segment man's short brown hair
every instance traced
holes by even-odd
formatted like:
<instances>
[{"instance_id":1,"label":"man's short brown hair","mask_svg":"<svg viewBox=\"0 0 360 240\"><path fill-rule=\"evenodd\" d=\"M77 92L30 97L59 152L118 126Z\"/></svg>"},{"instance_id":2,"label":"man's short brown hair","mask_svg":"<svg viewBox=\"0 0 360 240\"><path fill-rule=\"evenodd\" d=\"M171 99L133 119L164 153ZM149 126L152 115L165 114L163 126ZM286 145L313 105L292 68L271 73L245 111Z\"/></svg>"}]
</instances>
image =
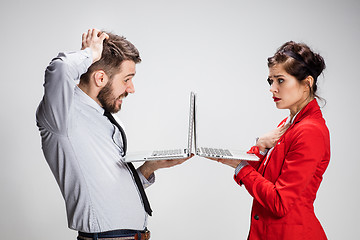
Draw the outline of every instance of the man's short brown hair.
<instances>
[{"instance_id":1,"label":"man's short brown hair","mask_svg":"<svg viewBox=\"0 0 360 240\"><path fill-rule=\"evenodd\" d=\"M110 79L118 72L121 64L124 60L130 60L136 63L140 63L141 59L138 51L135 46L124 37L116 35L111 33L104 32L109 35L109 38L104 40L102 54L100 59L94 63L89 67L87 72L82 75L80 79L83 82L88 83L91 75L94 71L102 70L108 75Z\"/></svg>"}]
</instances>

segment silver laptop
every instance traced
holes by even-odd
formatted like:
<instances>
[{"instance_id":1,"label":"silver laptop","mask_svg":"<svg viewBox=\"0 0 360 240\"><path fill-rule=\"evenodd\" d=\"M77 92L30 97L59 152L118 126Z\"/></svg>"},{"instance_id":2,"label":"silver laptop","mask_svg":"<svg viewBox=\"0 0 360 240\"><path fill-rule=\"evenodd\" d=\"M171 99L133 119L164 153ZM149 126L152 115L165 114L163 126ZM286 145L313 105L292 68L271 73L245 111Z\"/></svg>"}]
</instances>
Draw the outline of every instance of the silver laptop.
<instances>
[{"instance_id":1,"label":"silver laptop","mask_svg":"<svg viewBox=\"0 0 360 240\"><path fill-rule=\"evenodd\" d=\"M187 148L183 149L183 148L164 150L145 151L139 152L127 153L125 157L125 162L145 161L160 160L169 160L185 158L190 157L192 150L194 131L194 118L193 113L194 115L195 101L195 94L191 91L190 98L190 109L189 118L188 137L188 141Z\"/></svg>"},{"instance_id":2,"label":"silver laptop","mask_svg":"<svg viewBox=\"0 0 360 240\"><path fill-rule=\"evenodd\" d=\"M218 159L227 159L240 160L255 161L259 161L259 158L254 154L248 154L247 151L243 150L233 150L218 148L202 147L198 146L197 136L198 136L197 132L196 123L196 95L194 92L194 112L193 114L194 118L193 123L194 121L194 143L195 147L196 155L204 157L208 157Z\"/></svg>"}]
</instances>

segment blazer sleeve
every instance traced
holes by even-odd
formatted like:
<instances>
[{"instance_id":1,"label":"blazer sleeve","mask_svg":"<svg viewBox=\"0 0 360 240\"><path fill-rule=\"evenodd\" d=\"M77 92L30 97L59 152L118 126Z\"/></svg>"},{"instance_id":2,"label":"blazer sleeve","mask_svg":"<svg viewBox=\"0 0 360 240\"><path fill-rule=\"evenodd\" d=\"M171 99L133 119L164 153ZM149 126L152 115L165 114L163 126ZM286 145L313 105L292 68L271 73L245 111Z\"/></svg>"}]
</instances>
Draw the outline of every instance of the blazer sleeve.
<instances>
[{"instance_id":1,"label":"blazer sleeve","mask_svg":"<svg viewBox=\"0 0 360 240\"><path fill-rule=\"evenodd\" d=\"M314 175L318 164L321 162L322 156L325 150L325 140L320 128L313 124L305 124L295 129L291 135L289 151L285 154L284 163L276 182L274 183L266 179L251 166L249 165L243 168L235 177L235 181L240 184L243 183L250 194L265 208L269 210L275 215L279 217L285 216L290 209L294 202L301 194L303 190L307 187Z\"/></svg>"}]
</instances>

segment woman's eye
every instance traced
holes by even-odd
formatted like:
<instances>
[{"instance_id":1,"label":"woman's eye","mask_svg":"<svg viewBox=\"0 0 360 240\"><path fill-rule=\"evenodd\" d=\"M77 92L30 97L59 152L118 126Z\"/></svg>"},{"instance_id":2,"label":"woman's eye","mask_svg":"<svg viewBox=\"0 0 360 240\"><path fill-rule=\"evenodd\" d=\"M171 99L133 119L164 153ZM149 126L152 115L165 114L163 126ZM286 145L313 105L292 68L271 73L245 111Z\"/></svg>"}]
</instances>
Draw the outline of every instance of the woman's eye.
<instances>
[{"instance_id":1,"label":"woman's eye","mask_svg":"<svg viewBox=\"0 0 360 240\"><path fill-rule=\"evenodd\" d=\"M267 81L271 87L272 83L273 85L273 80L272 80L269 78L268 77Z\"/></svg>"},{"instance_id":2,"label":"woman's eye","mask_svg":"<svg viewBox=\"0 0 360 240\"><path fill-rule=\"evenodd\" d=\"M279 84L283 83L284 81L284 79L280 78L278 80Z\"/></svg>"}]
</instances>

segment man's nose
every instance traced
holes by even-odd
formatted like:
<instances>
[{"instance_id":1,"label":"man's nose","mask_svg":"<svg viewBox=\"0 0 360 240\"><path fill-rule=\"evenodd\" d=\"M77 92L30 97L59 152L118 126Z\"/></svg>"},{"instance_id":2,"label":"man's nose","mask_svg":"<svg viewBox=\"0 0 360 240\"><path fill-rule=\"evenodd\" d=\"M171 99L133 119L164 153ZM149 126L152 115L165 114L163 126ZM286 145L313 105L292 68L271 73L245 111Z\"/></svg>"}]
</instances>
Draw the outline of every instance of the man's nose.
<instances>
[{"instance_id":1,"label":"man's nose","mask_svg":"<svg viewBox=\"0 0 360 240\"><path fill-rule=\"evenodd\" d=\"M126 91L129 93L134 93L135 91L134 85L132 81L129 83L128 82L128 86Z\"/></svg>"}]
</instances>

